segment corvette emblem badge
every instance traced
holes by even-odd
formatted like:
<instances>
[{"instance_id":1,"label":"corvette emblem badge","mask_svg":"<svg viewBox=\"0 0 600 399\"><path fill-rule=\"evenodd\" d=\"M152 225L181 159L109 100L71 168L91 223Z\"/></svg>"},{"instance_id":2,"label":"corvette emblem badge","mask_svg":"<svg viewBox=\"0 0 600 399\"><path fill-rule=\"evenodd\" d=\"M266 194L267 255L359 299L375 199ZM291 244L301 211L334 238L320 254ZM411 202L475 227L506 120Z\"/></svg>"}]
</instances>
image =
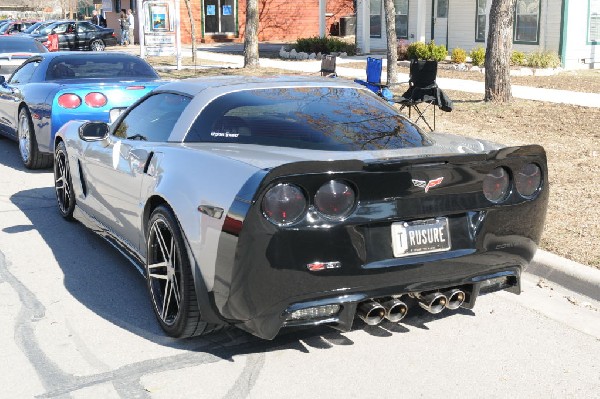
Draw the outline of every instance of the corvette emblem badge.
<instances>
[{"instance_id":1,"label":"corvette emblem badge","mask_svg":"<svg viewBox=\"0 0 600 399\"><path fill-rule=\"evenodd\" d=\"M412 181L413 185L417 187L424 188L426 194L431 188L432 188L441 184L444 178L445 177L438 177L438 178L427 181L415 179L412 179Z\"/></svg>"}]
</instances>

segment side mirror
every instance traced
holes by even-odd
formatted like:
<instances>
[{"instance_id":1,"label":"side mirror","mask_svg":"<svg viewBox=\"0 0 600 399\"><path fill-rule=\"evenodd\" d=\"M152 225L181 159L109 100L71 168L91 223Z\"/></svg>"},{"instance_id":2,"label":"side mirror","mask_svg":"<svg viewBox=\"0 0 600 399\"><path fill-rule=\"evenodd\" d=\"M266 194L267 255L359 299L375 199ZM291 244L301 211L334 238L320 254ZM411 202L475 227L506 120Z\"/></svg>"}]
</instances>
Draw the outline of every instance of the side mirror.
<instances>
[{"instance_id":1,"label":"side mirror","mask_svg":"<svg viewBox=\"0 0 600 399\"><path fill-rule=\"evenodd\" d=\"M6 84L6 80L4 76L2 75L0 75L0 84L1 86L5 86Z\"/></svg>"},{"instance_id":2,"label":"side mirror","mask_svg":"<svg viewBox=\"0 0 600 399\"><path fill-rule=\"evenodd\" d=\"M79 135L82 140L87 141L98 141L103 140L108 137L109 129L109 124L102 122L87 122L79 127Z\"/></svg>"}]
</instances>

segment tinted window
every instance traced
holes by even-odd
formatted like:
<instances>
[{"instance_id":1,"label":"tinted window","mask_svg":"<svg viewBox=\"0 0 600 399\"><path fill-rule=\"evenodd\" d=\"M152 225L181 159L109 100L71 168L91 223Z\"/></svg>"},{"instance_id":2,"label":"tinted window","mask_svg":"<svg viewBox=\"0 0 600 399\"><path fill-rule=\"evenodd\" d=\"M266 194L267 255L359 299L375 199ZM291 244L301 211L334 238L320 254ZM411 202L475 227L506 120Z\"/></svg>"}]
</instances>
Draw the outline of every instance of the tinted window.
<instances>
[{"instance_id":1,"label":"tinted window","mask_svg":"<svg viewBox=\"0 0 600 399\"><path fill-rule=\"evenodd\" d=\"M372 150L415 147L429 145L427 138L412 124L386 103L367 90L349 88L283 88L273 89L251 90L231 93L216 99L205 108L194 123L186 137L185 142L211 142L256 144L272 146L340 151Z\"/></svg>"},{"instance_id":2,"label":"tinted window","mask_svg":"<svg viewBox=\"0 0 600 399\"><path fill-rule=\"evenodd\" d=\"M167 93L160 93L149 97L129 112L119 124L115 130L114 135L121 138L136 139L145 140L155 142L167 142L171 132L174 126L182 112L192 99L187 97L175 94Z\"/></svg>"},{"instance_id":3,"label":"tinted window","mask_svg":"<svg viewBox=\"0 0 600 399\"><path fill-rule=\"evenodd\" d=\"M6 38L6 40L0 39L0 53L26 52L35 53L47 52L47 50L39 41L32 39L22 38Z\"/></svg>"},{"instance_id":4,"label":"tinted window","mask_svg":"<svg viewBox=\"0 0 600 399\"><path fill-rule=\"evenodd\" d=\"M13 74L9 80L10 83L15 84L23 84L29 82L35 70L39 64L39 60L35 62L30 62L24 65L20 68Z\"/></svg>"},{"instance_id":5,"label":"tinted window","mask_svg":"<svg viewBox=\"0 0 600 399\"><path fill-rule=\"evenodd\" d=\"M97 29L91 23L83 22L82 23L78 23L77 27L77 31L80 32L96 31L95 30Z\"/></svg>"},{"instance_id":6,"label":"tinted window","mask_svg":"<svg viewBox=\"0 0 600 399\"><path fill-rule=\"evenodd\" d=\"M115 54L104 54L100 56L91 55L87 56L78 54L80 56L63 56L53 59L49 64L46 76L46 80L50 80L70 78L142 78L158 79L159 77L149 64L137 57Z\"/></svg>"}]
</instances>

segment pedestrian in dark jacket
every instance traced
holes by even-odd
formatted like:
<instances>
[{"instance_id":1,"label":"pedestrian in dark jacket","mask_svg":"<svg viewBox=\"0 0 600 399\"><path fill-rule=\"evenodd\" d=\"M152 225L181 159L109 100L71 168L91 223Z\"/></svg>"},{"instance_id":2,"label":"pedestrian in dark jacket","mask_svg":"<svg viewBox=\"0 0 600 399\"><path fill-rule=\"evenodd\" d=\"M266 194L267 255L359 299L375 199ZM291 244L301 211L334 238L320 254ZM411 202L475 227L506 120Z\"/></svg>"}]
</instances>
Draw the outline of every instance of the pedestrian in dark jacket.
<instances>
[{"instance_id":1,"label":"pedestrian in dark jacket","mask_svg":"<svg viewBox=\"0 0 600 399\"><path fill-rule=\"evenodd\" d=\"M100 14L99 14L97 10L93 10L92 13L93 14L92 17L91 22L96 25L98 26L105 27L107 26L105 18Z\"/></svg>"}]
</instances>

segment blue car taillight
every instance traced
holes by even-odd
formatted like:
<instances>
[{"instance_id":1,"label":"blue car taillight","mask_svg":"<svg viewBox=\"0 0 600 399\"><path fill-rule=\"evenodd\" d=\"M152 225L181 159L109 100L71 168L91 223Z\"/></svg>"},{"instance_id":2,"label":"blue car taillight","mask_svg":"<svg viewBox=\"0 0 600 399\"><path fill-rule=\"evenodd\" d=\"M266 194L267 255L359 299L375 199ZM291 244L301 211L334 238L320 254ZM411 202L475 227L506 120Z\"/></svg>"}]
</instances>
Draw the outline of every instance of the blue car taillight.
<instances>
[{"instance_id":1,"label":"blue car taillight","mask_svg":"<svg viewBox=\"0 0 600 399\"><path fill-rule=\"evenodd\" d=\"M76 108L80 106L82 102L80 97L75 94L71 93L66 93L61 95L58 99L58 105L64 108L71 109L72 109Z\"/></svg>"},{"instance_id":2,"label":"blue car taillight","mask_svg":"<svg viewBox=\"0 0 600 399\"><path fill-rule=\"evenodd\" d=\"M104 107L107 103L107 99L105 95L101 93L97 92L90 92L85 96L84 100L87 105L94 108Z\"/></svg>"}]
</instances>

